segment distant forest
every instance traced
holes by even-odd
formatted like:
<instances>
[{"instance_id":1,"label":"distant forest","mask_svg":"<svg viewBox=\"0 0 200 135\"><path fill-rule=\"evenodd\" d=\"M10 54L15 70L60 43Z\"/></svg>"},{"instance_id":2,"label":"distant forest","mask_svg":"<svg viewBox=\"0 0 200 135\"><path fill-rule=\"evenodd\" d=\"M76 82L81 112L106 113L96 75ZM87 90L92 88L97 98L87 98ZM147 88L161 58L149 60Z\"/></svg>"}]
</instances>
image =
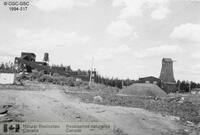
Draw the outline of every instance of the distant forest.
<instances>
[{"instance_id":1,"label":"distant forest","mask_svg":"<svg viewBox=\"0 0 200 135\"><path fill-rule=\"evenodd\" d=\"M122 88L124 86L128 86L138 81L129 79L124 79L112 78L104 77L95 72L95 77L93 78L95 83L98 83L103 84L107 86ZM196 88L200 88L200 83L193 82L183 80L183 81L178 80L176 83L177 85L178 91L183 93L184 92L188 92L192 89ZM77 69L79 70L72 70L70 66L65 66L61 64L62 65L52 65L51 67L53 68L64 69L65 71L74 75L88 75L88 79L89 79L89 75L90 73L89 69L88 71ZM15 63L11 62L0 63L0 72L3 73L12 73L16 71L15 68L14 64Z\"/></svg>"},{"instance_id":2,"label":"distant forest","mask_svg":"<svg viewBox=\"0 0 200 135\"><path fill-rule=\"evenodd\" d=\"M186 92L191 92L189 91L195 88L200 88L200 83L198 83L191 81L192 82L188 81L183 80L183 81L178 80L176 83L177 85L177 89L178 87L179 92L183 93Z\"/></svg>"},{"instance_id":3,"label":"distant forest","mask_svg":"<svg viewBox=\"0 0 200 135\"><path fill-rule=\"evenodd\" d=\"M7 73L11 73L15 72L15 70L14 63L12 62L4 62L6 63L1 63L0 66L0 72Z\"/></svg>"}]
</instances>

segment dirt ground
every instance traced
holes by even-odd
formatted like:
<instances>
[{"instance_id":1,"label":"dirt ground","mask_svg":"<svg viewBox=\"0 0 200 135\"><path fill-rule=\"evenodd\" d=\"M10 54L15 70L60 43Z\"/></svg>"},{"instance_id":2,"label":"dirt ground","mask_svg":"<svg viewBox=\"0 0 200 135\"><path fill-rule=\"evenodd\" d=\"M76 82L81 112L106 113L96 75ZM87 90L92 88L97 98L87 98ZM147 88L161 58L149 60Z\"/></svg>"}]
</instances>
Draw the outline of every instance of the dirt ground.
<instances>
[{"instance_id":1,"label":"dirt ground","mask_svg":"<svg viewBox=\"0 0 200 135\"><path fill-rule=\"evenodd\" d=\"M175 134L179 129L179 127L173 118L174 117L164 117L160 114L147 111L147 110L136 108L116 106L112 106L100 105L89 103L83 103L77 98L65 94L63 90L57 87L52 86L51 89L38 89L34 90L26 89L17 90L13 89L0 89L0 111L6 108L9 111L4 115L0 115L0 122L7 121L62 121L82 122L99 121L104 121L111 122L115 125L115 129L120 129L120 133L115 131L115 134L141 135L147 134L150 135L164 135Z\"/></svg>"}]
</instances>

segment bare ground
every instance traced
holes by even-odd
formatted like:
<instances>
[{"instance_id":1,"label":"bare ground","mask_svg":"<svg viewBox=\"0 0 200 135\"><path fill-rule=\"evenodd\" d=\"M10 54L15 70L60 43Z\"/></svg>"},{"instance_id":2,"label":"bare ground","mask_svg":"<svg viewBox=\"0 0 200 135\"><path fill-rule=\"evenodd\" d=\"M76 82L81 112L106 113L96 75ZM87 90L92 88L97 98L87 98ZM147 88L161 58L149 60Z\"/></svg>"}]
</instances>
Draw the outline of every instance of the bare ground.
<instances>
[{"instance_id":1,"label":"bare ground","mask_svg":"<svg viewBox=\"0 0 200 135\"><path fill-rule=\"evenodd\" d=\"M111 122L115 125L116 129L119 128L124 134L135 135L146 135L144 134L153 135L167 135L176 133L179 129L179 127L174 120L170 117L164 117L160 114L155 113L147 111L143 109L127 107L115 106L109 106L93 104L84 103L77 99L65 94L63 90L55 87L49 90L8 90L0 89L0 112L7 108L8 112L6 115L0 115L0 121L62 121L71 121L76 122L83 121L81 122L89 121L106 121ZM123 134L121 133L115 132L115 134Z\"/></svg>"}]
</instances>

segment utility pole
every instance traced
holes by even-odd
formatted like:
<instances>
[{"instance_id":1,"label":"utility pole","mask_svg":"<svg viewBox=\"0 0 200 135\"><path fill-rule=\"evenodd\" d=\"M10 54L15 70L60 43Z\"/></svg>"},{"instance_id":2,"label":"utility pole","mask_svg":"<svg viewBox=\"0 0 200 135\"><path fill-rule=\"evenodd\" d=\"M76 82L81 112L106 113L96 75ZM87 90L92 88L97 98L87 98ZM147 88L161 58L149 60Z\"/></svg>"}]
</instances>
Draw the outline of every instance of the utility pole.
<instances>
[{"instance_id":1,"label":"utility pole","mask_svg":"<svg viewBox=\"0 0 200 135\"><path fill-rule=\"evenodd\" d=\"M124 81L122 79L121 84L123 90L124 87Z\"/></svg>"},{"instance_id":2,"label":"utility pole","mask_svg":"<svg viewBox=\"0 0 200 135\"><path fill-rule=\"evenodd\" d=\"M179 80L178 87L178 92L180 92L180 88L181 82Z\"/></svg>"},{"instance_id":3,"label":"utility pole","mask_svg":"<svg viewBox=\"0 0 200 135\"><path fill-rule=\"evenodd\" d=\"M93 73L94 60L93 56L92 58L92 62L90 72L89 85L90 86L91 86Z\"/></svg>"},{"instance_id":4,"label":"utility pole","mask_svg":"<svg viewBox=\"0 0 200 135\"><path fill-rule=\"evenodd\" d=\"M189 93L191 93L191 80L189 83Z\"/></svg>"}]
</instances>

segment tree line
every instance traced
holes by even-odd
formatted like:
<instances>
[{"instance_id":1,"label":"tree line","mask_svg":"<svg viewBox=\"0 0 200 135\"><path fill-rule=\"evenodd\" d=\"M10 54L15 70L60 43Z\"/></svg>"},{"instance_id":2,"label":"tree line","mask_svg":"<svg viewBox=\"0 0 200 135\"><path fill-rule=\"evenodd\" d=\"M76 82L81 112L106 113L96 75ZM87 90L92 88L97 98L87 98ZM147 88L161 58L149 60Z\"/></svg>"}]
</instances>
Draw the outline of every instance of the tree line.
<instances>
[{"instance_id":1,"label":"tree line","mask_svg":"<svg viewBox=\"0 0 200 135\"><path fill-rule=\"evenodd\" d=\"M103 84L107 86L122 88L124 86L128 86L138 81L134 80L128 79L122 79L114 78L104 77L100 75L95 71L93 71L95 75L94 75L93 79L95 83L98 83ZM176 83L177 87L177 91L182 93L187 92L191 92L189 91L195 88L200 88L200 83L197 83L192 81L188 81L182 80L184 81L178 80ZM62 65L53 65L50 67L55 68L59 68L65 70L67 72L76 73L76 75L87 75L89 80L90 70L87 71L78 69L79 70L72 70L70 66L65 66L61 64ZM6 73L15 72L15 67L13 62L4 62L0 63L0 72L2 72Z\"/></svg>"},{"instance_id":2,"label":"tree line","mask_svg":"<svg viewBox=\"0 0 200 135\"><path fill-rule=\"evenodd\" d=\"M1 63L0 64L0 72L10 73L15 72L15 67L13 62L3 62Z\"/></svg>"},{"instance_id":3,"label":"tree line","mask_svg":"<svg viewBox=\"0 0 200 135\"><path fill-rule=\"evenodd\" d=\"M191 81L187 81L183 80L183 81L178 80L176 83L177 87L177 91L181 93L190 92L192 89L196 88L200 88L200 83L198 83Z\"/></svg>"},{"instance_id":4,"label":"tree line","mask_svg":"<svg viewBox=\"0 0 200 135\"><path fill-rule=\"evenodd\" d=\"M98 83L103 84L107 86L115 87L122 88L124 86L128 86L134 83L136 81L129 79L124 79L112 78L104 77L100 75L97 74L94 80L95 83Z\"/></svg>"}]
</instances>

